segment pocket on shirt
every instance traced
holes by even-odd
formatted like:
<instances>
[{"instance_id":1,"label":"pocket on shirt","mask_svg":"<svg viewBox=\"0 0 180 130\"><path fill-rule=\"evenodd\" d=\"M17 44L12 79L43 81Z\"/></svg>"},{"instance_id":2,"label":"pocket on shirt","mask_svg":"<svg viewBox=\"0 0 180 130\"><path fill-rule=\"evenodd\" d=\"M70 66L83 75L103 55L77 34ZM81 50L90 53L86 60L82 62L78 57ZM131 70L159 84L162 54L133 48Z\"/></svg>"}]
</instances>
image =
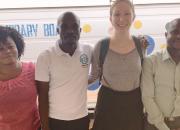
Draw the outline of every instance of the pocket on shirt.
<instances>
[{"instance_id":1,"label":"pocket on shirt","mask_svg":"<svg viewBox=\"0 0 180 130\"><path fill-rule=\"evenodd\" d=\"M156 73L154 79L155 86L161 88L173 88L173 83L170 82L169 77L169 75L168 77L166 73L166 75L161 73L160 75L160 73Z\"/></svg>"}]
</instances>

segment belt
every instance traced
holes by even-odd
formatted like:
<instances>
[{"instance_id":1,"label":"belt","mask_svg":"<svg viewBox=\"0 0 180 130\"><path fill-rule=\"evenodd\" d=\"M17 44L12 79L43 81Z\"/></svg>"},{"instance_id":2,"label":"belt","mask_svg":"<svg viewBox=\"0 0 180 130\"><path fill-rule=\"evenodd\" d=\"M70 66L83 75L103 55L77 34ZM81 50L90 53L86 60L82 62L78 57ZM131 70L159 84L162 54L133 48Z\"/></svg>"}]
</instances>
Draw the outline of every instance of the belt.
<instances>
[{"instance_id":1,"label":"belt","mask_svg":"<svg viewBox=\"0 0 180 130\"><path fill-rule=\"evenodd\" d=\"M171 121L180 120L180 116L176 116L178 117L165 117L164 120L167 121Z\"/></svg>"},{"instance_id":2,"label":"belt","mask_svg":"<svg viewBox=\"0 0 180 130\"><path fill-rule=\"evenodd\" d=\"M180 128L180 116L177 116L173 117L165 117L164 120L168 127L172 129L175 129Z\"/></svg>"},{"instance_id":3,"label":"belt","mask_svg":"<svg viewBox=\"0 0 180 130\"><path fill-rule=\"evenodd\" d=\"M167 121L175 121L176 119L176 117L165 117L164 120Z\"/></svg>"}]
</instances>

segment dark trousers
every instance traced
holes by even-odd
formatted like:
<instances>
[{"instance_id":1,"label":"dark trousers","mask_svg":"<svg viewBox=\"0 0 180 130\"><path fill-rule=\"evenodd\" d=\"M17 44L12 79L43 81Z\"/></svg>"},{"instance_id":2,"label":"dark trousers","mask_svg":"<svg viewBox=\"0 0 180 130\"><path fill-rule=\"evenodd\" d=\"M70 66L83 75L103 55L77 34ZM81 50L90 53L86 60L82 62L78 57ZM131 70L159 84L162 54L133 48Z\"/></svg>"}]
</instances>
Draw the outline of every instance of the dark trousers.
<instances>
[{"instance_id":1,"label":"dark trousers","mask_svg":"<svg viewBox=\"0 0 180 130\"><path fill-rule=\"evenodd\" d=\"M175 120L173 121L164 120L167 126L171 129L177 129L180 128L180 116L179 117L175 117ZM146 120L145 120L145 129L144 130L159 130L155 126L149 123L147 120L147 117L146 117ZM147 116L147 115L146 115Z\"/></svg>"},{"instance_id":2,"label":"dark trousers","mask_svg":"<svg viewBox=\"0 0 180 130\"><path fill-rule=\"evenodd\" d=\"M63 120L61 120L50 118L49 119L50 130L89 130L89 124L90 120L88 116L84 117L79 119L67 121Z\"/></svg>"},{"instance_id":3,"label":"dark trousers","mask_svg":"<svg viewBox=\"0 0 180 130\"><path fill-rule=\"evenodd\" d=\"M98 96L98 98L95 113L95 118L93 128L93 130L143 130L143 107L141 99L141 95L140 88L127 92L121 92L115 91L111 89L104 86L102 86L99 91Z\"/></svg>"}]
</instances>

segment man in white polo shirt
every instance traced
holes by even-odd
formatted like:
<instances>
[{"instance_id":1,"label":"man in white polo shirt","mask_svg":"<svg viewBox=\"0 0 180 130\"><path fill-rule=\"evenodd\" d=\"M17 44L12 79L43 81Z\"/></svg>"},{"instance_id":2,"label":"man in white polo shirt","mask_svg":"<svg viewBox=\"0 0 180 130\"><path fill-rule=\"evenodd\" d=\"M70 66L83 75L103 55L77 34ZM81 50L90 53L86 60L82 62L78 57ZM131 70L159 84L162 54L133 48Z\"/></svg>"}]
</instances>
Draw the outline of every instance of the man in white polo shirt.
<instances>
[{"instance_id":1,"label":"man in white polo shirt","mask_svg":"<svg viewBox=\"0 0 180 130\"><path fill-rule=\"evenodd\" d=\"M39 94L39 107L42 126L42 130L88 130L89 126L89 120L87 108L87 92L88 78L89 66L91 59L91 50L90 46L83 44L78 43L80 36L81 29L80 26L80 21L78 17L74 13L70 12L65 12L58 18L57 25L57 31L60 37L57 41L54 47L52 47L47 50L43 51L39 56L37 60L35 77Z\"/></svg>"}]
</instances>

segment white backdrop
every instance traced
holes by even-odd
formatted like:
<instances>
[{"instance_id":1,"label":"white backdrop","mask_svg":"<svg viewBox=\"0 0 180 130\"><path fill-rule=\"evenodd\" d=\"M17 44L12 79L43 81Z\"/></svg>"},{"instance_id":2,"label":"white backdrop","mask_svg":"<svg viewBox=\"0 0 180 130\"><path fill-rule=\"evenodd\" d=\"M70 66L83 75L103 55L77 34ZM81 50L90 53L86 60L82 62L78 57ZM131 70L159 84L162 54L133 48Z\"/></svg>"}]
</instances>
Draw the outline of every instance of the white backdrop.
<instances>
[{"instance_id":1,"label":"white backdrop","mask_svg":"<svg viewBox=\"0 0 180 130\"><path fill-rule=\"evenodd\" d=\"M71 6L80 6L97 5L109 5L109 1L111 0L0 0L0 8L18 8L35 7L48 7ZM134 4L139 4L156 3L180 3L180 0L132 0Z\"/></svg>"}]
</instances>

